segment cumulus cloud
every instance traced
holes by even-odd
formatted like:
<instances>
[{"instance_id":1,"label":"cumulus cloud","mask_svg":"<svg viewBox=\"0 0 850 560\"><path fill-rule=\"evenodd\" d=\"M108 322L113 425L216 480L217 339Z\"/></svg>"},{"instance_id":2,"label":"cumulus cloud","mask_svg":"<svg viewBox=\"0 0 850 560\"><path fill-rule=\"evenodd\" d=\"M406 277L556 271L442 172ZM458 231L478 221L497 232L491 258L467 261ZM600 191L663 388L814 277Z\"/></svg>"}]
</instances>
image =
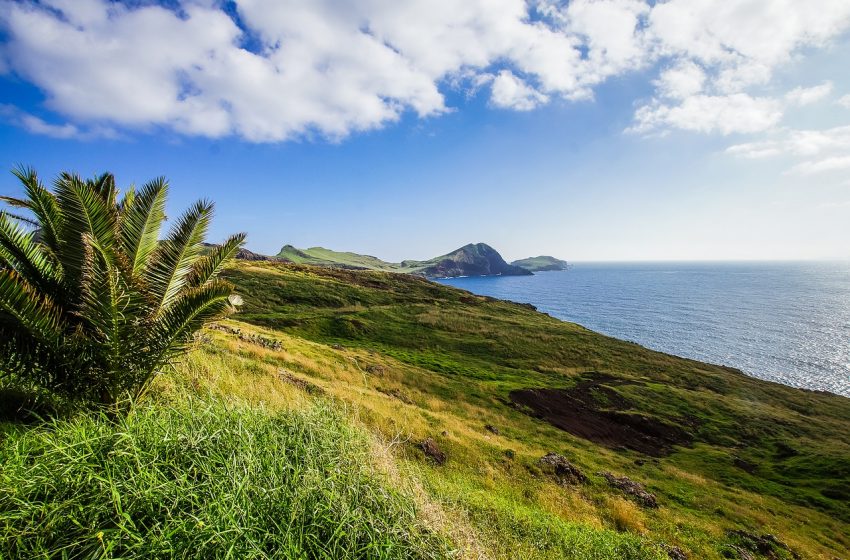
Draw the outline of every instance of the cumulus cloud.
<instances>
[{"instance_id":1,"label":"cumulus cloud","mask_svg":"<svg viewBox=\"0 0 850 560\"><path fill-rule=\"evenodd\" d=\"M549 100L548 97L529 86L509 71L503 70L494 78L492 86L492 103L498 107L525 111L533 109Z\"/></svg>"},{"instance_id":2,"label":"cumulus cloud","mask_svg":"<svg viewBox=\"0 0 850 560\"><path fill-rule=\"evenodd\" d=\"M750 133L764 131L778 123L782 115L781 106L776 100L765 98L755 98L743 93L722 96L694 95L686 98L681 103L672 105L660 103L640 107L635 116L635 123L630 132L644 133L671 128L707 133L717 132L726 135L734 133Z\"/></svg>"},{"instance_id":3,"label":"cumulus cloud","mask_svg":"<svg viewBox=\"0 0 850 560\"><path fill-rule=\"evenodd\" d=\"M831 81L828 81L816 86L806 88L801 86L793 89L785 95L785 99L792 104L802 106L808 105L819 101L827 97L832 93L833 85Z\"/></svg>"},{"instance_id":4,"label":"cumulus cloud","mask_svg":"<svg viewBox=\"0 0 850 560\"><path fill-rule=\"evenodd\" d=\"M664 97L675 99L685 99L702 91L706 79L706 75L702 68L693 62L687 61L680 61L674 66L668 68L662 72L658 80L654 82L659 94Z\"/></svg>"},{"instance_id":5,"label":"cumulus cloud","mask_svg":"<svg viewBox=\"0 0 850 560\"><path fill-rule=\"evenodd\" d=\"M793 57L801 48L822 46L850 26L850 3L843 0L823 0L814 11L808 4L789 0L670 0L655 5L650 14L646 34L651 38L657 57L676 57L678 65L664 71L656 82L656 97L636 109L634 125L628 130L645 134L673 128L726 134L756 132L768 129L781 120L783 109L778 100L752 96L751 88L768 84L777 68ZM815 102L831 93L831 82L811 88L798 88L789 93L787 101L801 105ZM741 118L741 122L729 122L729 118Z\"/></svg>"},{"instance_id":6,"label":"cumulus cloud","mask_svg":"<svg viewBox=\"0 0 850 560\"><path fill-rule=\"evenodd\" d=\"M764 130L782 117L778 103L748 89L769 83L777 67L806 47L819 47L850 27L850 1L820 0L817 10L795 0L571 0L353 0L235 0L226 11L218 1L176 0L163 6L150 2L112 2L105 0L0 0L0 24L4 41L0 49L0 73L12 72L37 86L45 93L47 108L69 120L71 127L115 127L138 130L162 128L212 138L235 135L254 142L272 142L316 134L334 139L396 121L408 112L425 118L447 112L446 89L456 87L489 93L491 106L526 111L555 100L592 99L594 88L612 77L659 66L655 96L638 107L631 130L649 134L673 128L726 134ZM789 93L796 103L814 102L826 84ZM73 135L69 127L61 131L42 127L44 133Z\"/></svg>"}]
</instances>

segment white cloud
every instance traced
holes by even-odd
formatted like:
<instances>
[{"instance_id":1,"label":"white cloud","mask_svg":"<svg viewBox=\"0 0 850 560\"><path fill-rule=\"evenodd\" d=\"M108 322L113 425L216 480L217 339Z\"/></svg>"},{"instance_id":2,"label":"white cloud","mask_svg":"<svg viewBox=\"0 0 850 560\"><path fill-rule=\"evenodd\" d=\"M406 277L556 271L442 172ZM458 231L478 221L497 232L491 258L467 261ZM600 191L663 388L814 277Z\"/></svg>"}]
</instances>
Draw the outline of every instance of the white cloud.
<instances>
[{"instance_id":1,"label":"white cloud","mask_svg":"<svg viewBox=\"0 0 850 560\"><path fill-rule=\"evenodd\" d=\"M679 61L676 65L664 70L658 80L654 82L660 95L668 98L677 99L684 99L701 92L706 79L706 75L700 66L691 61Z\"/></svg>"},{"instance_id":2,"label":"white cloud","mask_svg":"<svg viewBox=\"0 0 850 560\"><path fill-rule=\"evenodd\" d=\"M838 104L843 107L850 109L850 94L846 94L837 100L837 104Z\"/></svg>"},{"instance_id":3,"label":"white cloud","mask_svg":"<svg viewBox=\"0 0 850 560\"><path fill-rule=\"evenodd\" d=\"M818 160L806 161L796 165L790 169L790 173L802 175L811 175L836 171L850 170L850 154L843 156L836 156L825 158Z\"/></svg>"},{"instance_id":4,"label":"white cloud","mask_svg":"<svg viewBox=\"0 0 850 560\"><path fill-rule=\"evenodd\" d=\"M836 150L850 150L850 126L842 126L823 130L782 130L781 138L733 145L727 149L727 153L748 158L758 158L776 155L813 156Z\"/></svg>"},{"instance_id":5,"label":"white cloud","mask_svg":"<svg viewBox=\"0 0 850 560\"><path fill-rule=\"evenodd\" d=\"M251 141L268 142L315 134L335 138L388 124L410 111L423 118L448 112L444 91L451 86L474 91L488 83L491 105L526 111L555 99L592 99L594 88L609 78L659 65L663 70L655 82L658 94L637 110L634 131L655 132L677 128L694 131L727 133L763 130L777 121L782 109L750 88L769 83L776 68L806 47L819 47L850 27L850 1L820 0L817 10L797 0L670 0L659 4L645 0L411 0L235 0L239 24L213 0L179 0L173 10L145 2L120 3L103 0L0 0L0 22L5 42L0 48L0 73L14 72L43 90L47 107L77 127L166 128L185 134L212 137L235 135ZM801 101L818 95L810 89L793 95ZM709 119L742 118L738 124Z\"/></svg>"},{"instance_id":6,"label":"white cloud","mask_svg":"<svg viewBox=\"0 0 850 560\"><path fill-rule=\"evenodd\" d=\"M46 122L40 118L32 115L23 115L21 118L21 123L25 128L31 132L56 138L64 139L77 137L81 134L79 130L76 126L67 123L61 125L51 124Z\"/></svg>"},{"instance_id":7,"label":"white cloud","mask_svg":"<svg viewBox=\"0 0 850 560\"><path fill-rule=\"evenodd\" d=\"M811 104L821 100L830 95L833 90L833 85L831 81L828 81L816 86L806 88L801 86L793 89L785 95L785 99L790 103L796 105L803 106Z\"/></svg>"},{"instance_id":8,"label":"white cloud","mask_svg":"<svg viewBox=\"0 0 850 560\"><path fill-rule=\"evenodd\" d=\"M677 58L681 67L690 63L704 72L705 78L697 88L697 81L668 69L656 83L657 96L636 110L634 130L651 133L672 128L728 133L761 131L778 122L783 114L779 103L754 98L751 89L768 84L777 68L793 58L805 47L820 47L850 27L850 3L845 0L820 0L816 10L808 3L791 0L670 0L655 5L650 14L647 34L652 40L656 56ZM800 104L814 101L830 93L831 85L824 84L813 88L795 90L790 99ZM739 124L720 121L709 122L711 114L717 119L725 119L734 113L743 116L745 121ZM659 101L659 97L684 99L679 105ZM701 107L708 109L708 114L697 115L694 110ZM691 66L692 78L698 76Z\"/></svg>"},{"instance_id":9,"label":"white cloud","mask_svg":"<svg viewBox=\"0 0 850 560\"><path fill-rule=\"evenodd\" d=\"M509 71L503 70L494 79L492 85L492 95L491 100L494 105L501 108L507 108L524 111L531 110L548 101L548 97L529 86Z\"/></svg>"},{"instance_id":10,"label":"white cloud","mask_svg":"<svg viewBox=\"0 0 850 560\"><path fill-rule=\"evenodd\" d=\"M781 157L797 162L790 169L789 173L808 175L817 173L847 169L850 161L850 126L840 126L823 130L801 130L785 129L778 132L775 137L767 140L737 144L728 148L726 152L732 155L748 159L759 159Z\"/></svg>"},{"instance_id":11,"label":"white cloud","mask_svg":"<svg viewBox=\"0 0 850 560\"><path fill-rule=\"evenodd\" d=\"M116 138L117 134L109 128L99 127L84 129L70 123L64 123L58 124L50 123L39 117L25 112L12 105L0 104L0 118L10 123L20 127L32 133L59 139L89 139L103 137Z\"/></svg>"},{"instance_id":12,"label":"white cloud","mask_svg":"<svg viewBox=\"0 0 850 560\"><path fill-rule=\"evenodd\" d=\"M685 99L678 105L670 105L663 103L642 106L636 111L635 124L629 131L639 133L650 133L669 128L675 128L697 132L727 134L761 132L774 126L781 118L781 105L775 100L768 98L755 98L743 93L721 96L694 95Z\"/></svg>"}]
</instances>

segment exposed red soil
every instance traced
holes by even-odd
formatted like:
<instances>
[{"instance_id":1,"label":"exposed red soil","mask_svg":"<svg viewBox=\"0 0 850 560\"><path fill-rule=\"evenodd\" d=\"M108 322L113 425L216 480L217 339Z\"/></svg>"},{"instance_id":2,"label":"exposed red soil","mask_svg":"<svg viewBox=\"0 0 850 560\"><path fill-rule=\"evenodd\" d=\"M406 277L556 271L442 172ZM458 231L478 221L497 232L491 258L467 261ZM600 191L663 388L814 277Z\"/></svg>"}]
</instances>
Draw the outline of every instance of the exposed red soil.
<instances>
[{"instance_id":1,"label":"exposed red soil","mask_svg":"<svg viewBox=\"0 0 850 560\"><path fill-rule=\"evenodd\" d=\"M687 445L693 440L692 435L681 427L666 423L656 418L635 411L627 399L614 390L613 386L637 383L600 374L594 374L590 378L569 389L528 389L512 391L509 396L513 403L526 412L572 434L612 448L627 448L657 457L669 455L674 445Z\"/></svg>"}]
</instances>

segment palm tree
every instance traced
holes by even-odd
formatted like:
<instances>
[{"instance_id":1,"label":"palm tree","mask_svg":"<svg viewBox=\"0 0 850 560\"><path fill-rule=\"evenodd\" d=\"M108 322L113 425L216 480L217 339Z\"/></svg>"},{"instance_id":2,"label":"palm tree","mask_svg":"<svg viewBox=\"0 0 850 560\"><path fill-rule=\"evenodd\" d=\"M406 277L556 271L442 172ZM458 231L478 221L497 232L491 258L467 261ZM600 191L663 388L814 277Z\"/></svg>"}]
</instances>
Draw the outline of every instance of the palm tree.
<instances>
[{"instance_id":1,"label":"palm tree","mask_svg":"<svg viewBox=\"0 0 850 560\"><path fill-rule=\"evenodd\" d=\"M160 177L137 190L131 186L119 201L119 191L110 173L88 180L63 172L55 181L52 191L43 186L33 169L19 168L13 172L24 186L24 198L1 197L13 210L0 212L0 377L7 382L28 384L74 400L112 406L127 397L134 399L145 391L153 377L187 350L196 332L209 321L222 317L228 310L233 287L216 276L244 243L244 234L236 235L207 252L203 242L213 213L213 204L202 200L193 205L174 224L164 239L159 240L169 184Z\"/></svg>"}]
</instances>

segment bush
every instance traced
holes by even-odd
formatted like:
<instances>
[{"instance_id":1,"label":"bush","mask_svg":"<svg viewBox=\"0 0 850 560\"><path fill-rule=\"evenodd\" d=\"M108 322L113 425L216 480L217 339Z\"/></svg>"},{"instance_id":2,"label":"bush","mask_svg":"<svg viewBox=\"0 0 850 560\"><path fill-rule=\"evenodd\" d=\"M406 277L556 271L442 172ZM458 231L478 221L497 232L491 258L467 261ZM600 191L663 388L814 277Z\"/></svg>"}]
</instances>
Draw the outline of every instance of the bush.
<instances>
[{"instance_id":1,"label":"bush","mask_svg":"<svg viewBox=\"0 0 850 560\"><path fill-rule=\"evenodd\" d=\"M338 413L321 406L308 411L271 415L265 411L190 400L176 408L139 404L128 417L114 421L95 413L86 414L6 435L0 444L0 557L7 558L407 558L441 558L447 555L447 544L417 524L413 502L387 488L371 471L366 436L348 426Z\"/></svg>"},{"instance_id":2,"label":"bush","mask_svg":"<svg viewBox=\"0 0 850 560\"><path fill-rule=\"evenodd\" d=\"M44 187L33 170L23 168L15 172L25 188L25 198L0 197L3 201L23 212L0 212L0 378L19 387L49 390L63 397L106 405L141 395L154 375L182 353L198 328L228 311L232 286L216 277L244 241L244 235L237 235L205 253L204 239L212 216L213 204L199 201L177 220L165 240L159 240L168 187L164 179L156 179L137 190L131 187L120 200L114 177L108 173L87 181L66 172L57 178L53 192Z\"/></svg>"}]
</instances>

